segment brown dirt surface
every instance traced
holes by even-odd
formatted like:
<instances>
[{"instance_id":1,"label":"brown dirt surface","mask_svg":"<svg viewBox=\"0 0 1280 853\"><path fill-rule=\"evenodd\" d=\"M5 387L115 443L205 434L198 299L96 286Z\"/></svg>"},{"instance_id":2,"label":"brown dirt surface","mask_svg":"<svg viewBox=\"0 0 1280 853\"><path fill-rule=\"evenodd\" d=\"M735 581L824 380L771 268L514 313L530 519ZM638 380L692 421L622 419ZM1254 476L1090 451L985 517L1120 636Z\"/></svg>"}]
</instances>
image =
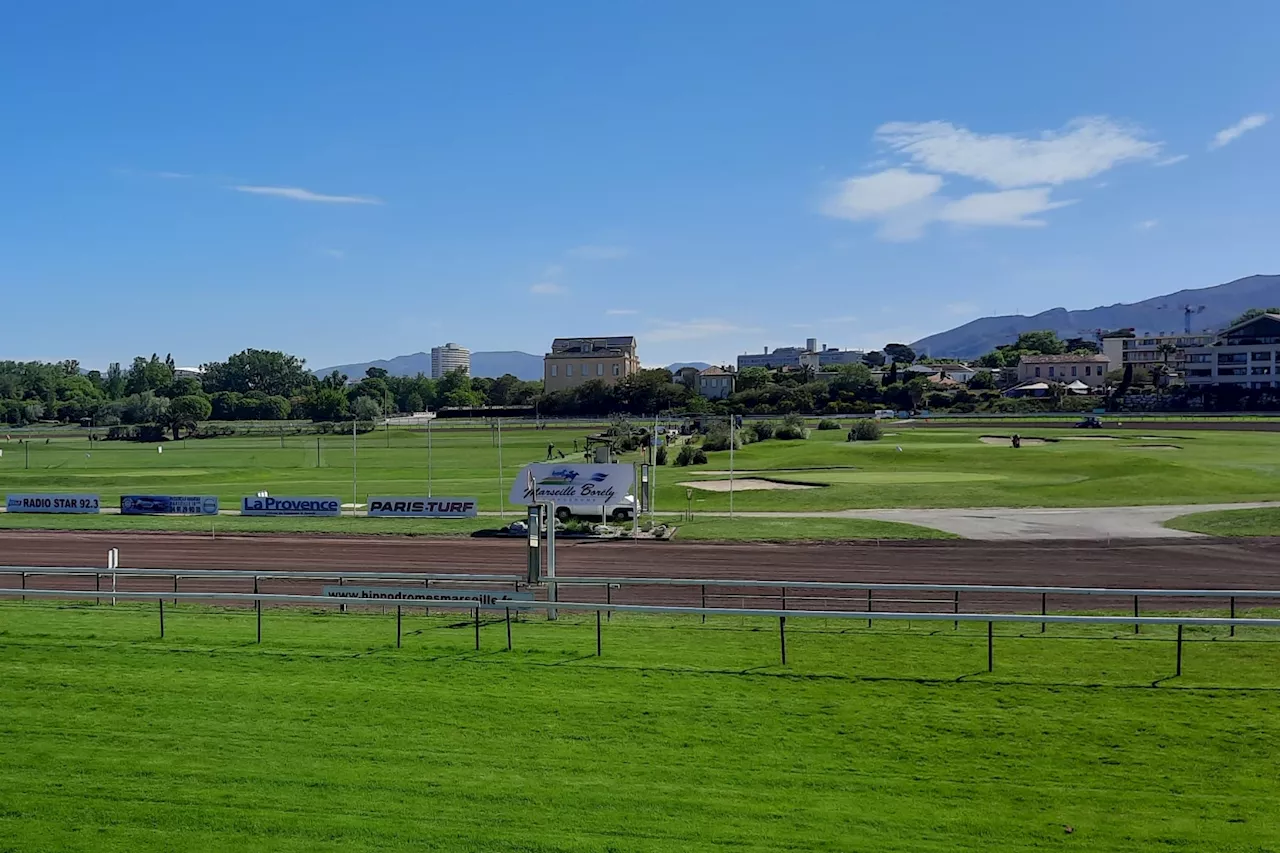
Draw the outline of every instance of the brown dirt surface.
<instances>
[{"instance_id":1,"label":"brown dirt surface","mask_svg":"<svg viewBox=\"0 0 1280 853\"><path fill-rule=\"evenodd\" d=\"M1144 541L1122 543L934 541L887 543L741 544L632 542L559 542L557 571L561 577L666 577L717 579L1027 585L1037 586L1236 589L1280 589L1280 564L1274 557L1277 539ZM8 566L104 566L107 548L118 547L123 568L223 569L245 571L350 571L524 574L524 540L433 539L347 536L223 536L82 532L0 531L0 564ZM700 604L700 587L626 586L611 593L614 603ZM951 593L876 593L874 606L885 610L951 610ZM1014 610L1033 613L1040 605L1039 596L966 593L961 610ZM709 588L708 605L778 607L778 599L765 599L762 588ZM865 592L805 593L825 600L804 599L792 589L787 605L795 609L841 606L847 609L865 607ZM1085 601L1054 595L1049 608L1131 608L1131 599L1092 597ZM182 591L251 591L251 581L190 579L182 581ZM318 594L320 581L262 581L261 592ZM30 577L26 581L31 588L92 588L92 578ZM1225 608L1226 603L1188 599L1148 599L1143 608ZM562 591L562 600L604 601L604 589L584 586ZM120 589L168 590L169 579L122 579ZM18 588L20 577L0 574L0 587ZM830 598L845 595L843 604Z\"/></svg>"}]
</instances>

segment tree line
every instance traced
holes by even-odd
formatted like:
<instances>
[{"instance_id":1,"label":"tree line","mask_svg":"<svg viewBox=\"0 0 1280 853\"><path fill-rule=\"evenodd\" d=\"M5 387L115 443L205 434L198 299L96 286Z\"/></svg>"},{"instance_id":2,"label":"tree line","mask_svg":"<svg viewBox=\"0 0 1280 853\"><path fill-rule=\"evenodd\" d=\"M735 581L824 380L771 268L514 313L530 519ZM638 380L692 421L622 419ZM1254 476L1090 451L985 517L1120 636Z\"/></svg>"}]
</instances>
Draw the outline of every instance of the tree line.
<instances>
[{"instance_id":1,"label":"tree line","mask_svg":"<svg viewBox=\"0 0 1280 853\"><path fill-rule=\"evenodd\" d=\"M437 380L423 376L395 377L380 368L371 368L356 383L337 371L321 379L307 370L303 359L278 351L247 349L224 360L203 365L200 376L178 375L172 356L137 356L128 367L112 362L105 371L84 371L74 359L55 363L0 361L0 422L20 426L41 422L77 423L97 427L140 425L163 428L177 437L183 429L192 430L202 421L269 421L307 418L314 421L373 420L387 413L409 413L445 407L533 405L541 391L541 382L526 382L509 375L496 379L472 378L459 371Z\"/></svg>"}]
</instances>

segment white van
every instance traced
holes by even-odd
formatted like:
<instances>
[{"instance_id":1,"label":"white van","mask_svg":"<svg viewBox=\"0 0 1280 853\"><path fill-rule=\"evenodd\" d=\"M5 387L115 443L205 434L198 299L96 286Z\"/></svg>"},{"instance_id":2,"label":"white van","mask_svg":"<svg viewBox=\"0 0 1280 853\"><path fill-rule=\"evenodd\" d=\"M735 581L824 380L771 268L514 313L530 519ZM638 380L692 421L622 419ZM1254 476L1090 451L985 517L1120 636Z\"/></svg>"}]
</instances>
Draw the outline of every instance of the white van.
<instances>
[{"instance_id":1,"label":"white van","mask_svg":"<svg viewBox=\"0 0 1280 853\"><path fill-rule=\"evenodd\" d=\"M893 419L897 417L895 410L887 409L882 409L874 411L874 417L876 420L887 419Z\"/></svg>"},{"instance_id":2,"label":"white van","mask_svg":"<svg viewBox=\"0 0 1280 853\"><path fill-rule=\"evenodd\" d=\"M598 506L593 507L580 505L570 506L557 505L554 512L555 518L562 522L566 522L575 517L589 521L600 521L602 516L602 509ZM616 522L630 521L635 514L635 497L631 495L624 495L618 501L604 506L603 515L609 520Z\"/></svg>"}]
</instances>

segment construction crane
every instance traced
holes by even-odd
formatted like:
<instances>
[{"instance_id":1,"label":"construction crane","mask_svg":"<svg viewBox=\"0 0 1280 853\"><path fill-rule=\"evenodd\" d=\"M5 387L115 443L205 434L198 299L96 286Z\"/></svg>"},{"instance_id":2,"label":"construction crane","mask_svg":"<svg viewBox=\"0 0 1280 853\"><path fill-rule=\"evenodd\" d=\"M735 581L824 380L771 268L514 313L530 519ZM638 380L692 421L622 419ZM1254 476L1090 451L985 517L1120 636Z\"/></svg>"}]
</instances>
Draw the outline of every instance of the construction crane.
<instances>
[{"instance_id":1,"label":"construction crane","mask_svg":"<svg viewBox=\"0 0 1280 853\"><path fill-rule=\"evenodd\" d=\"M1171 309L1176 308L1184 312L1184 332L1189 335L1192 331L1191 326L1191 317L1206 310L1207 306L1203 305L1199 305L1183 304L1185 305L1173 306L1165 305L1159 306L1159 309Z\"/></svg>"}]
</instances>

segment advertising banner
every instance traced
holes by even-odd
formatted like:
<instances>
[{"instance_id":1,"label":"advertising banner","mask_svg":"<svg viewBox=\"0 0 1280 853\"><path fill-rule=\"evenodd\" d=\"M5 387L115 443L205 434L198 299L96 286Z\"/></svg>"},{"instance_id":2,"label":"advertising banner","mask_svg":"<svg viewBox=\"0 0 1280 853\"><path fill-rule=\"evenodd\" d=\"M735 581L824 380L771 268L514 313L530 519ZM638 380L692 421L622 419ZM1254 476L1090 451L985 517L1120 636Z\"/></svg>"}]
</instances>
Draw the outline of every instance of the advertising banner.
<instances>
[{"instance_id":1,"label":"advertising banner","mask_svg":"<svg viewBox=\"0 0 1280 853\"><path fill-rule=\"evenodd\" d=\"M470 518L477 516L477 502L476 498L420 497L369 497L367 516L374 517Z\"/></svg>"},{"instance_id":2,"label":"advertising banner","mask_svg":"<svg viewBox=\"0 0 1280 853\"><path fill-rule=\"evenodd\" d=\"M158 515L162 514L185 515L216 515L219 510L219 502L217 497L211 496L130 495L120 497L120 510L122 515Z\"/></svg>"},{"instance_id":3,"label":"advertising banner","mask_svg":"<svg viewBox=\"0 0 1280 853\"><path fill-rule=\"evenodd\" d=\"M77 494L8 494L6 501L6 510L10 513L60 513L95 514L99 512L100 504L99 495Z\"/></svg>"},{"instance_id":4,"label":"advertising banner","mask_svg":"<svg viewBox=\"0 0 1280 853\"><path fill-rule=\"evenodd\" d=\"M242 498L241 514L247 516L329 516L336 517L341 514L341 504L337 497L260 497L254 496Z\"/></svg>"},{"instance_id":5,"label":"advertising banner","mask_svg":"<svg viewBox=\"0 0 1280 853\"><path fill-rule=\"evenodd\" d=\"M526 466L516 478L509 496L510 503L518 505L547 502L562 506L598 507L615 503L627 495L634 482L635 472L633 465L622 463L594 464L534 463Z\"/></svg>"},{"instance_id":6,"label":"advertising banner","mask_svg":"<svg viewBox=\"0 0 1280 853\"><path fill-rule=\"evenodd\" d=\"M502 601L525 600L533 600L533 593L497 590L437 589L386 587L338 586L331 585L323 587L323 596L370 601L401 599L429 602L435 601L444 602L460 600L477 601L488 607L501 606Z\"/></svg>"}]
</instances>

